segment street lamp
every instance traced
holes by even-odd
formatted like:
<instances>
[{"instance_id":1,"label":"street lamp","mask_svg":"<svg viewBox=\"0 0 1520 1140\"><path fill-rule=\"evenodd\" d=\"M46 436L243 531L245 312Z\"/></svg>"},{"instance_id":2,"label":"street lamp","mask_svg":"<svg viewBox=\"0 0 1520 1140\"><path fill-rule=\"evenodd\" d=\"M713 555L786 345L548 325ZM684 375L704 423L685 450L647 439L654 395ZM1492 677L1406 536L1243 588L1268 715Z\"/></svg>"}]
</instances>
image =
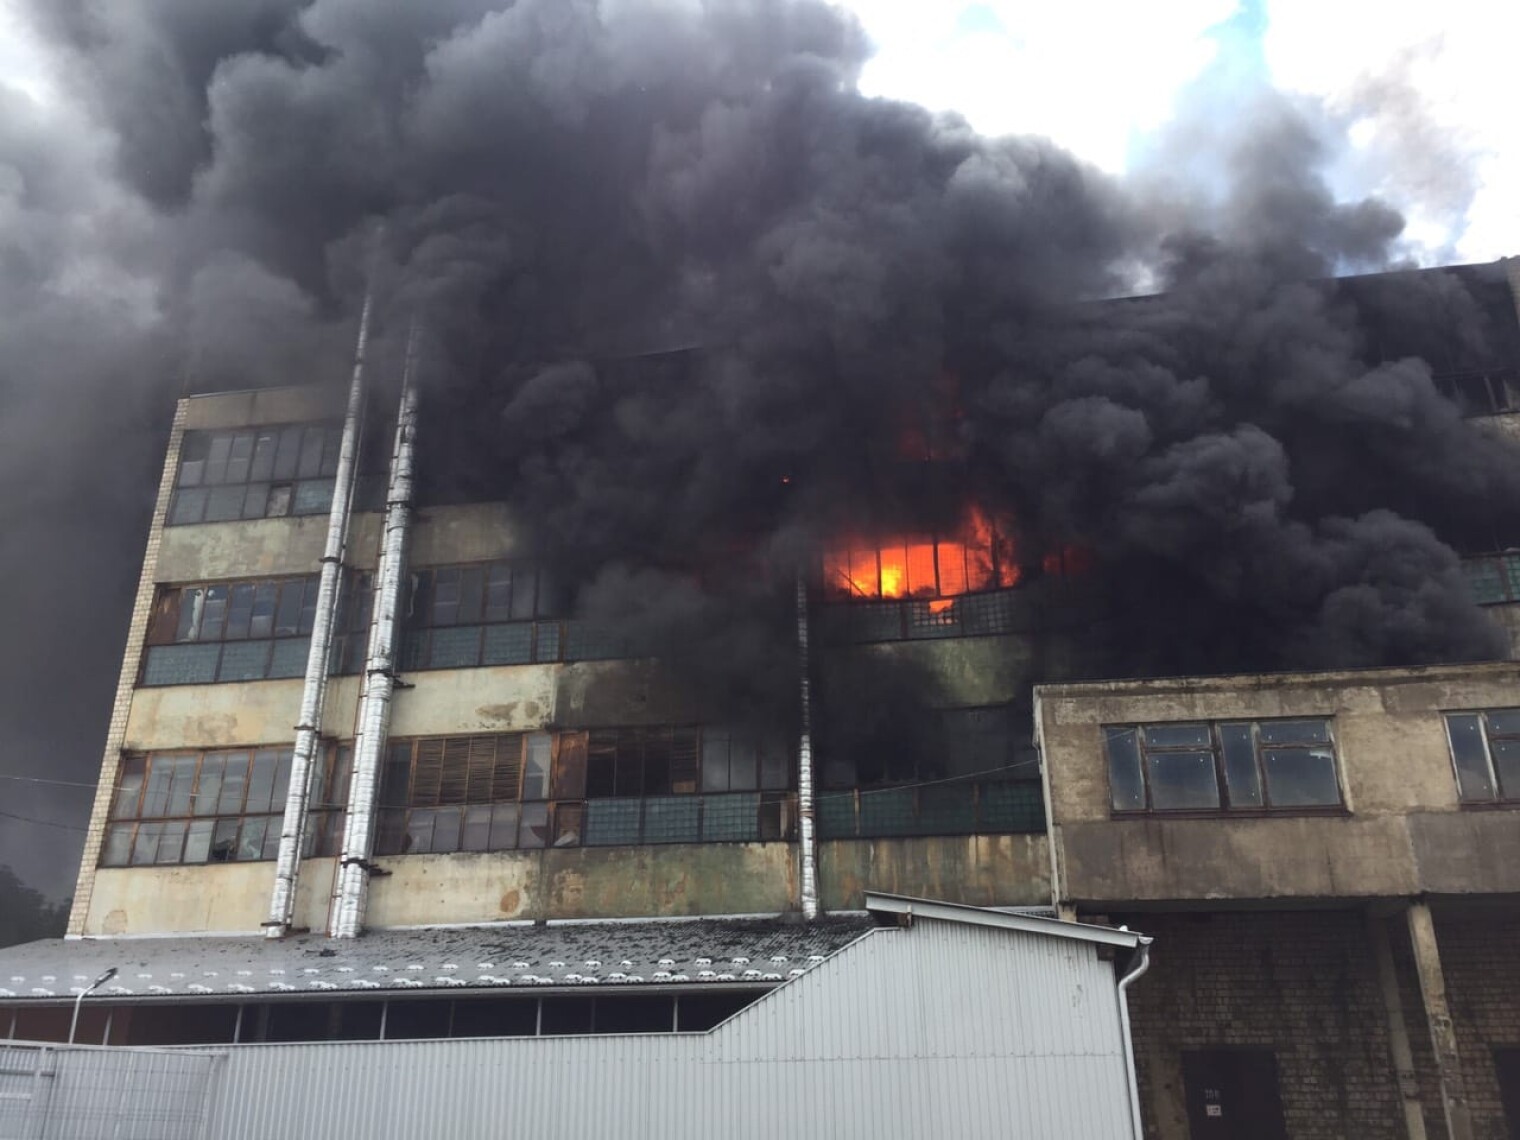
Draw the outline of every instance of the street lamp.
<instances>
[{"instance_id":1,"label":"street lamp","mask_svg":"<svg viewBox=\"0 0 1520 1140\"><path fill-rule=\"evenodd\" d=\"M83 998L118 975L118 968L113 966L106 970L78 994L73 1011L68 1039L68 1043L72 1045L75 1041L75 1036Z\"/></svg>"}]
</instances>

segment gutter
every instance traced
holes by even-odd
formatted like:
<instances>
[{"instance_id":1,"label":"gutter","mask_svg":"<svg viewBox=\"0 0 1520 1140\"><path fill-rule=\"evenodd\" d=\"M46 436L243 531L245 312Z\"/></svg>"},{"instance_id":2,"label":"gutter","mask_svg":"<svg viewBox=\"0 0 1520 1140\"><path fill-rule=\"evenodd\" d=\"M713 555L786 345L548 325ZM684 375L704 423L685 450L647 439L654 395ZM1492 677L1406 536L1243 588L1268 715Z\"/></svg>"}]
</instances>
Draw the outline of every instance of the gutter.
<instances>
[{"instance_id":1,"label":"gutter","mask_svg":"<svg viewBox=\"0 0 1520 1140\"><path fill-rule=\"evenodd\" d=\"M1140 936L1128 970L1118 981L1117 990L1126 1072L1127 1089L1129 1096L1134 1140L1144 1140L1144 1136L1132 1032L1127 999L1127 991L1130 985L1146 973L1150 965L1150 948L1153 938Z\"/></svg>"}]
</instances>

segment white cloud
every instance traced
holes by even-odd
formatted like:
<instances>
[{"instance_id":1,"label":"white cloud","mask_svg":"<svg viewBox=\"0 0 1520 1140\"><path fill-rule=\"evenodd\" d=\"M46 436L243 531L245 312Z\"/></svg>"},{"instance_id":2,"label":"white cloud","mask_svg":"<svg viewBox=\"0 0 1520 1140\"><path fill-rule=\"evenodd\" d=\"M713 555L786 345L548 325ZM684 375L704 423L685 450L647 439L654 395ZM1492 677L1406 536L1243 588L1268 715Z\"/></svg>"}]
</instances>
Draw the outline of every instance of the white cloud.
<instances>
[{"instance_id":1,"label":"white cloud","mask_svg":"<svg viewBox=\"0 0 1520 1140\"><path fill-rule=\"evenodd\" d=\"M1437 6L1418 0L1271 0L1263 48L1274 80L1284 88L1318 95L1352 124L1353 174L1407 211L1412 235L1438 256L1480 261L1520 253L1520 156L1510 108L1513 45L1520 34L1520 7L1491 0L1448 0Z\"/></svg>"},{"instance_id":2,"label":"white cloud","mask_svg":"<svg viewBox=\"0 0 1520 1140\"><path fill-rule=\"evenodd\" d=\"M1137 4L1130 0L986 0L980 3L913 0L847 0L846 6L857 12L877 47L877 56L867 65L860 84L865 92L917 102L936 110L956 109L984 134L1029 133L1046 135L1109 171L1122 171L1133 135L1157 128L1169 115L1176 93L1210 63L1217 47L1207 30L1234 14L1237 0L1170 0L1163 4Z\"/></svg>"}]
</instances>

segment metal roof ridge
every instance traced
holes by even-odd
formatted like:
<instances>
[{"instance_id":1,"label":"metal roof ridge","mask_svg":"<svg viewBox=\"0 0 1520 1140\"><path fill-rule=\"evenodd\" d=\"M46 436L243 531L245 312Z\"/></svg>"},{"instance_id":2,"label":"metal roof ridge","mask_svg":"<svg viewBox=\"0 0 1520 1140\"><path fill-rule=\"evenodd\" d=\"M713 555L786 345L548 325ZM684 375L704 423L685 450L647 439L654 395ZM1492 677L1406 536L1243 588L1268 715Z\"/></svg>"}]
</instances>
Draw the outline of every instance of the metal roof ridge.
<instances>
[{"instance_id":1,"label":"metal roof ridge","mask_svg":"<svg viewBox=\"0 0 1520 1140\"><path fill-rule=\"evenodd\" d=\"M874 913L920 917L1052 936L1130 948L1149 943L1152 939L1138 932L980 907L912 897L867 891L865 897L867 909Z\"/></svg>"}]
</instances>

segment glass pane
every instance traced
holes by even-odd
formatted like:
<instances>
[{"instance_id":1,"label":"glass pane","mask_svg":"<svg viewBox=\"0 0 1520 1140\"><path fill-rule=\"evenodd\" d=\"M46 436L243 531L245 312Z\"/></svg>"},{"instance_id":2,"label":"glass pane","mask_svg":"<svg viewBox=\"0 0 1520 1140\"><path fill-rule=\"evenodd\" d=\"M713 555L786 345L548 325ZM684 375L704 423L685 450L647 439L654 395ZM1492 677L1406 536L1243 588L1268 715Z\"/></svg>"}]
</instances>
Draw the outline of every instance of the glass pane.
<instances>
[{"instance_id":1,"label":"glass pane","mask_svg":"<svg viewBox=\"0 0 1520 1140\"><path fill-rule=\"evenodd\" d=\"M123 764L119 778L112 810L112 818L132 818L138 814L138 806L146 769L146 757L140 756L127 757Z\"/></svg>"},{"instance_id":2,"label":"glass pane","mask_svg":"<svg viewBox=\"0 0 1520 1140\"><path fill-rule=\"evenodd\" d=\"M761 758L761 786L766 789L783 790L790 786L790 770L789 755L780 747L772 745L765 750Z\"/></svg>"},{"instance_id":3,"label":"glass pane","mask_svg":"<svg viewBox=\"0 0 1520 1140\"><path fill-rule=\"evenodd\" d=\"M290 484L275 484L268 487L265 509L265 517L274 518L287 517L291 512L293 489Z\"/></svg>"},{"instance_id":4,"label":"glass pane","mask_svg":"<svg viewBox=\"0 0 1520 1140\"><path fill-rule=\"evenodd\" d=\"M533 569L519 567L514 570L514 579L510 607L510 617L515 620L531 619L538 613L535 603L537 573Z\"/></svg>"},{"instance_id":5,"label":"glass pane","mask_svg":"<svg viewBox=\"0 0 1520 1140\"><path fill-rule=\"evenodd\" d=\"M459 604L457 621L461 623L474 623L479 621L483 608L483 596L485 577L485 570L481 567L469 567L461 571L459 581Z\"/></svg>"},{"instance_id":6,"label":"glass pane","mask_svg":"<svg viewBox=\"0 0 1520 1140\"><path fill-rule=\"evenodd\" d=\"M288 794L293 754L293 750L286 749L280 752L278 756L273 788L271 794L271 810L278 812L283 811ZM320 769L315 767L312 772L312 783L320 778Z\"/></svg>"},{"instance_id":7,"label":"glass pane","mask_svg":"<svg viewBox=\"0 0 1520 1140\"><path fill-rule=\"evenodd\" d=\"M335 475L340 458L342 439L341 429L333 427L323 428L324 440L323 456L321 472L325 475Z\"/></svg>"},{"instance_id":8,"label":"glass pane","mask_svg":"<svg viewBox=\"0 0 1520 1140\"><path fill-rule=\"evenodd\" d=\"M199 587L187 587L180 591L178 624L175 637L175 642L187 642L197 640L204 600L204 590Z\"/></svg>"},{"instance_id":9,"label":"glass pane","mask_svg":"<svg viewBox=\"0 0 1520 1140\"><path fill-rule=\"evenodd\" d=\"M206 489L187 489L175 493L167 522L172 525L194 524L203 521L209 495Z\"/></svg>"},{"instance_id":10,"label":"glass pane","mask_svg":"<svg viewBox=\"0 0 1520 1140\"><path fill-rule=\"evenodd\" d=\"M1178 752L1146 753L1149 768L1151 807L1157 810L1209 810L1220 806L1213 752L1188 751Z\"/></svg>"},{"instance_id":11,"label":"glass pane","mask_svg":"<svg viewBox=\"0 0 1520 1140\"><path fill-rule=\"evenodd\" d=\"M432 630L426 668L467 668L476 666L480 662L482 626L460 626Z\"/></svg>"},{"instance_id":12,"label":"glass pane","mask_svg":"<svg viewBox=\"0 0 1520 1140\"><path fill-rule=\"evenodd\" d=\"M129 862L134 866L150 865L156 861L158 842L162 829L162 824L154 822L147 822L137 825L137 831Z\"/></svg>"},{"instance_id":13,"label":"glass pane","mask_svg":"<svg viewBox=\"0 0 1520 1140\"><path fill-rule=\"evenodd\" d=\"M702 797L702 840L707 841L750 841L759 839L759 794L729 794Z\"/></svg>"},{"instance_id":14,"label":"glass pane","mask_svg":"<svg viewBox=\"0 0 1520 1140\"><path fill-rule=\"evenodd\" d=\"M411 854L428 853L432 851L432 836L434 816L434 809L426 808L412 809L408 817L404 852Z\"/></svg>"},{"instance_id":15,"label":"glass pane","mask_svg":"<svg viewBox=\"0 0 1520 1140\"><path fill-rule=\"evenodd\" d=\"M266 641L230 642L224 647L217 679L222 682L239 682L265 679L268 672L268 665L272 643Z\"/></svg>"},{"instance_id":16,"label":"glass pane","mask_svg":"<svg viewBox=\"0 0 1520 1140\"><path fill-rule=\"evenodd\" d=\"M460 849L460 831L462 812L460 807L437 808L435 815L432 843L432 852L453 852Z\"/></svg>"},{"instance_id":17,"label":"glass pane","mask_svg":"<svg viewBox=\"0 0 1520 1140\"><path fill-rule=\"evenodd\" d=\"M214 825L214 821L207 819L190 822L187 832L182 862L189 864L195 864L208 862Z\"/></svg>"},{"instance_id":18,"label":"glass pane","mask_svg":"<svg viewBox=\"0 0 1520 1140\"><path fill-rule=\"evenodd\" d=\"M490 840L492 809L491 805L477 805L464 808L463 831L460 847L462 851L486 851L490 849Z\"/></svg>"},{"instance_id":19,"label":"glass pane","mask_svg":"<svg viewBox=\"0 0 1520 1140\"><path fill-rule=\"evenodd\" d=\"M1520 710L1499 710L1486 713L1488 729L1490 736L1501 736L1520 735Z\"/></svg>"},{"instance_id":20,"label":"glass pane","mask_svg":"<svg viewBox=\"0 0 1520 1140\"><path fill-rule=\"evenodd\" d=\"M148 774L146 789L143 796L141 814L146 817L155 817L167 814L170 788L173 780L173 756L161 756L153 758Z\"/></svg>"},{"instance_id":21,"label":"glass pane","mask_svg":"<svg viewBox=\"0 0 1520 1140\"><path fill-rule=\"evenodd\" d=\"M177 485L179 487L198 487L202 481L204 474L205 462L204 458L196 459L182 458Z\"/></svg>"},{"instance_id":22,"label":"glass pane","mask_svg":"<svg viewBox=\"0 0 1520 1140\"><path fill-rule=\"evenodd\" d=\"M536 641L534 659L538 662L555 662L561 660L561 628L558 622L535 622Z\"/></svg>"},{"instance_id":23,"label":"glass pane","mask_svg":"<svg viewBox=\"0 0 1520 1140\"><path fill-rule=\"evenodd\" d=\"M273 478L275 461L279 438L276 431L267 430L258 431L249 476L250 480L256 482L266 482Z\"/></svg>"},{"instance_id":24,"label":"glass pane","mask_svg":"<svg viewBox=\"0 0 1520 1140\"><path fill-rule=\"evenodd\" d=\"M300 426L285 427L281 432L272 477L278 480L290 480L296 476L303 431Z\"/></svg>"},{"instance_id":25,"label":"glass pane","mask_svg":"<svg viewBox=\"0 0 1520 1140\"><path fill-rule=\"evenodd\" d=\"M167 766L171 775L167 809L163 814L181 816L189 814L198 757L191 755L168 758ZM158 761L154 767L158 767L164 761Z\"/></svg>"},{"instance_id":26,"label":"glass pane","mask_svg":"<svg viewBox=\"0 0 1520 1140\"><path fill-rule=\"evenodd\" d=\"M206 816L217 814L222 787L225 764L225 754L217 753L208 753L203 760L193 803L192 814Z\"/></svg>"},{"instance_id":27,"label":"glass pane","mask_svg":"<svg viewBox=\"0 0 1520 1140\"><path fill-rule=\"evenodd\" d=\"M242 484L248 481L254 445L254 432L239 432L233 439L227 464L225 480L229 484Z\"/></svg>"},{"instance_id":28,"label":"glass pane","mask_svg":"<svg viewBox=\"0 0 1520 1140\"><path fill-rule=\"evenodd\" d=\"M652 797L644 802L644 843L698 842L699 838L700 799L694 796Z\"/></svg>"},{"instance_id":29,"label":"glass pane","mask_svg":"<svg viewBox=\"0 0 1520 1140\"><path fill-rule=\"evenodd\" d=\"M298 634L305 584L302 580L285 581L279 584L280 594L275 621L275 632L279 637Z\"/></svg>"},{"instance_id":30,"label":"glass pane","mask_svg":"<svg viewBox=\"0 0 1520 1140\"><path fill-rule=\"evenodd\" d=\"M330 510L335 484L331 479L303 480L295 485L292 498L291 513L298 515L321 514Z\"/></svg>"},{"instance_id":31,"label":"glass pane","mask_svg":"<svg viewBox=\"0 0 1520 1140\"><path fill-rule=\"evenodd\" d=\"M1144 784L1136 729L1132 728L1105 728L1112 807L1115 811L1143 810L1146 806Z\"/></svg>"},{"instance_id":32,"label":"glass pane","mask_svg":"<svg viewBox=\"0 0 1520 1140\"><path fill-rule=\"evenodd\" d=\"M1490 741L1495 772L1498 781L1500 798L1507 800L1520 799L1520 740L1504 738Z\"/></svg>"},{"instance_id":33,"label":"glass pane","mask_svg":"<svg viewBox=\"0 0 1520 1140\"><path fill-rule=\"evenodd\" d=\"M1302 744L1322 744L1330 742L1328 721L1322 719L1286 720L1261 721L1259 725L1260 738L1264 745Z\"/></svg>"},{"instance_id":34,"label":"glass pane","mask_svg":"<svg viewBox=\"0 0 1520 1140\"><path fill-rule=\"evenodd\" d=\"M702 749L702 791L727 791L729 787L729 765L728 761L730 740L727 732L716 730L709 730L703 734Z\"/></svg>"},{"instance_id":35,"label":"glass pane","mask_svg":"<svg viewBox=\"0 0 1520 1140\"><path fill-rule=\"evenodd\" d=\"M231 485L212 488L207 497L204 521L208 522L231 521L241 519L247 490L241 485Z\"/></svg>"},{"instance_id":36,"label":"glass pane","mask_svg":"<svg viewBox=\"0 0 1520 1140\"><path fill-rule=\"evenodd\" d=\"M1223 724L1219 729L1222 746L1228 798L1231 807L1238 808L1261 807L1263 801L1250 724Z\"/></svg>"},{"instance_id":37,"label":"glass pane","mask_svg":"<svg viewBox=\"0 0 1520 1140\"><path fill-rule=\"evenodd\" d=\"M1508 600L1508 594L1499 561L1494 558L1476 558L1463 561L1462 567L1474 600L1480 604L1489 604L1500 603Z\"/></svg>"},{"instance_id":38,"label":"glass pane","mask_svg":"<svg viewBox=\"0 0 1520 1140\"><path fill-rule=\"evenodd\" d=\"M199 645L153 646L147 649L142 684L151 686L209 683L215 681L220 645Z\"/></svg>"},{"instance_id":39,"label":"glass pane","mask_svg":"<svg viewBox=\"0 0 1520 1140\"><path fill-rule=\"evenodd\" d=\"M627 845L640 843L642 803L638 800L596 799L586 802L584 843L588 846ZM692 806L695 810L696 804L693 799Z\"/></svg>"},{"instance_id":40,"label":"glass pane","mask_svg":"<svg viewBox=\"0 0 1520 1140\"><path fill-rule=\"evenodd\" d=\"M288 638L275 641L268 668L267 678L292 678L304 676L310 647L309 638Z\"/></svg>"},{"instance_id":41,"label":"glass pane","mask_svg":"<svg viewBox=\"0 0 1520 1140\"><path fill-rule=\"evenodd\" d=\"M547 845L548 837L548 805L544 803L526 803L521 805L520 812L519 848L541 848Z\"/></svg>"},{"instance_id":42,"label":"glass pane","mask_svg":"<svg viewBox=\"0 0 1520 1140\"><path fill-rule=\"evenodd\" d=\"M460 595L460 571L456 568L444 568L436 571L433 576L431 607L428 621L431 626L443 626L455 624L458 615Z\"/></svg>"},{"instance_id":43,"label":"glass pane","mask_svg":"<svg viewBox=\"0 0 1520 1140\"><path fill-rule=\"evenodd\" d=\"M249 814L271 811L271 802L279 759L279 755L274 749L262 749L254 753L251 768L248 789L246 810Z\"/></svg>"},{"instance_id":44,"label":"glass pane","mask_svg":"<svg viewBox=\"0 0 1520 1140\"><path fill-rule=\"evenodd\" d=\"M273 583L264 583L256 586L251 610L248 635L256 639L272 637L274 630L274 622L278 593L278 585Z\"/></svg>"},{"instance_id":45,"label":"glass pane","mask_svg":"<svg viewBox=\"0 0 1520 1140\"><path fill-rule=\"evenodd\" d=\"M513 850L517 845L518 815L518 805L514 803L502 803L493 806L490 839L490 850Z\"/></svg>"},{"instance_id":46,"label":"glass pane","mask_svg":"<svg viewBox=\"0 0 1520 1140\"><path fill-rule=\"evenodd\" d=\"M282 816L276 815L268 818L261 850L260 859L271 860L277 858L281 839L282 823Z\"/></svg>"},{"instance_id":47,"label":"glass pane","mask_svg":"<svg viewBox=\"0 0 1520 1140\"><path fill-rule=\"evenodd\" d=\"M225 482L226 465L231 449L232 437L227 433L217 433L210 438L207 454L204 482L213 485Z\"/></svg>"},{"instance_id":48,"label":"glass pane","mask_svg":"<svg viewBox=\"0 0 1520 1140\"><path fill-rule=\"evenodd\" d=\"M313 478L321 474L323 448L325 440L325 430L319 426L310 426L305 428L297 471L297 477L304 479Z\"/></svg>"},{"instance_id":49,"label":"glass pane","mask_svg":"<svg viewBox=\"0 0 1520 1140\"><path fill-rule=\"evenodd\" d=\"M757 756L754 741L741 736L735 736L730 739L729 768L729 790L755 790L757 786Z\"/></svg>"},{"instance_id":50,"label":"glass pane","mask_svg":"<svg viewBox=\"0 0 1520 1140\"><path fill-rule=\"evenodd\" d=\"M1460 799L1469 802L1487 802L1493 799L1494 789L1478 714L1455 714L1445 717L1457 777Z\"/></svg>"},{"instance_id":51,"label":"glass pane","mask_svg":"<svg viewBox=\"0 0 1520 1140\"><path fill-rule=\"evenodd\" d=\"M240 821L236 819L223 819L215 821L212 841L208 858L213 862L228 862L234 860L237 849L237 839Z\"/></svg>"},{"instance_id":52,"label":"glass pane","mask_svg":"<svg viewBox=\"0 0 1520 1140\"><path fill-rule=\"evenodd\" d=\"M1210 748L1212 743L1208 724L1158 724L1143 726L1144 742L1147 749L1172 748Z\"/></svg>"},{"instance_id":53,"label":"glass pane","mask_svg":"<svg viewBox=\"0 0 1520 1140\"><path fill-rule=\"evenodd\" d=\"M505 563L493 563L488 568L487 573L484 617L487 622L496 622L508 620L511 616L510 604L511 590L511 567Z\"/></svg>"},{"instance_id":54,"label":"glass pane","mask_svg":"<svg viewBox=\"0 0 1520 1140\"><path fill-rule=\"evenodd\" d=\"M261 859L267 829L270 822L268 816L257 816L243 820L235 857L239 861L256 861Z\"/></svg>"},{"instance_id":55,"label":"glass pane","mask_svg":"<svg viewBox=\"0 0 1520 1140\"><path fill-rule=\"evenodd\" d=\"M164 822L158 845L155 864L176 864L181 862L186 828L186 821Z\"/></svg>"},{"instance_id":56,"label":"glass pane","mask_svg":"<svg viewBox=\"0 0 1520 1140\"><path fill-rule=\"evenodd\" d=\"M199 641L216 641L222 638L225 622L229 588L225 586L209 586L204 589L204 598L199 637Z\"/></svg>"},{"instance_id":57,"label":"glass pane","mask_svg":"<svg viewBox=\"0 0 1520 1140\"><path fill-rule=\"evenodd\" d=\"M219 815L240 814L243 810L245 792L247 787L249 754L240 751L208 755L207 764L219 759L223 771L218 797L215 803L215 813Z\"/></svg>"},{"instance_id":58,"label":"glass pane","mask_svg":"<svg viewBox=\"0 0 1520 1140\"><path fill-rule=\"evenodd\" d=\"M1333 806L1340 802L1333 753L1327 748L1264 750L1262 756L1268 794L1272 807L1311 806Z\"/></svg>"},{"instance_id":59,"label":"glass pane","mask_svg":"<svg viewBox=\"0 0 1520 1140\"><path fill-rule=\"evenodd\" d=\"M112 825L107 832L101 861L103 866L112 867L127 866L132 850L133 830L134 825L130 824Z\"/></svg>"},{"instance_id":60,"label":"glass pane","mask_svg":"<svg viewBox=\"0 0 1520 1140\"><path fill-rule=\"evenodd\" d=\"M314 627L315 616L320 590L320 582L315 578L306 580L298 629L299 634L310 634Z\"/></svg>"},{"instance_id":61,"label":"glass pane","mask_svg":"<svg viewBox=\"0 0 1520 1140\"><path fill-rule=\"evenodd\" d=\"M548 793L552 746L552 740L548 733L530 733L527 737L527 756L523 782L522 799L527 800L540 800L546 798Z\"/></svg>"},{"instance_id":62,"label":"glass pane","mask_svg":"<svg viewBox=\"0 0 1520 1140\"><path fill-rule=\"evenodd\" d=\"M512 665L529 663L532 659L532 625L527 622L487 626L485 631L482 663L486 665Z\"/></svg>"},{"instance_id":63,"label":"glass pane","mask_svg":"<svg viewBox=\"0 0 1520 1140\"><path fill-rule=\"evenodd\" d=\"M266 517L268 510L268 503L270 488L267 483L254 483L246 488L241 518L246 519L258 519Z\"/></svg>"}]
</instances>

